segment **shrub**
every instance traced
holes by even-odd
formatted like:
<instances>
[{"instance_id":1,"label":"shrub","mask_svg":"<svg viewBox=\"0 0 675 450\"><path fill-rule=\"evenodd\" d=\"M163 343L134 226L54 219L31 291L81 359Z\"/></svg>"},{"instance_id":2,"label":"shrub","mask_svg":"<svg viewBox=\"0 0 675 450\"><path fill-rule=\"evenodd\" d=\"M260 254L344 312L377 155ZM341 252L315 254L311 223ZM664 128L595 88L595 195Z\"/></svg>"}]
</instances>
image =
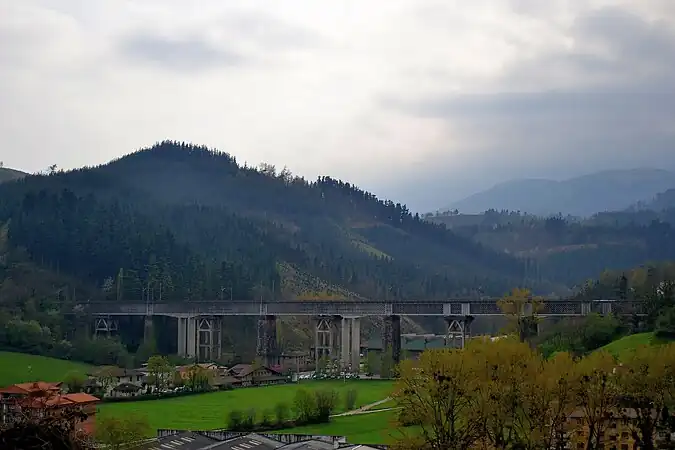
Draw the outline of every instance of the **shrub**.
<instances>
[{"instance_id":1,"label":"shrub","mask_svg":"<svg viewBox=\"0 0 675 450\"><path fill-rule=\"evenodd\" d=\"M238 410L233 410L229 412L228 419L228 426L230 430L234 431L238 431L242 429L243 422L244 420L242 412Z\"/></svg>"},{"instance_id":2,"label":"shrub","mask_svg":"<svg viewBox=\"0 0 675 450\"><path fill-rule=\"evenodd\" d=\"M275 405L274 410L274 415L277 423L280 424L284 423L289 417L289 407L286 403L280 402Z\"/></svg>"},{"instance_id":3,"label":"shrub","mask_svg":"<svg viewBox=\"0 0 675 450\"><path fill-rule=\"evenodd\" d=\"M256 420L257 414L255 409L252 408L247 411L242 424L243 429L248 430L249 430L253 429L256 424Z\"/></svg>"},{"instance_id":4,"label":"shrub","mask_svg":"<svg viewBox=\"0 0 675 450\"><path fill-rule=\"evenodd\" d=\"M294 405L297 421L300 424L309 423L313 421L316 416L316 403L311 393L304 389L299 389L296 393L294 400Z\"/></svg>"},{"instance_id":5,"label":"shrub","mask_svg":"<svg viewBox=\"0 0 675 450\"><path fill-rule=\"evenodd\" d=\"M357 400L357 390L355 389L350 389L346 392L345 397L345 402L346 410L349 411L355 409Z\"/></svg>"},{"instance_id":6,"label":"shrub","mask_svg":"<svg viewBox=\"0 0 675 450\"><path fill-rule=\"evenodd\" d=\"M263 410L261 416L260 426L266 428L270 427L273 423L272 419L274 412L270 409L268 408Z\"/></svg>"},{"instance_id":7,"label":"shrub","mask_svg":"<svg viewBox=\"0 0 675 450\"><path fill-rule=\"evenodd\" d=\"M330 421L330 416L334 410L337 403L338 395L336 391L328 389L326 390L318 391L315 393L316 411L315 420L320 423L324 423Z\"/></svg>"}]
</instances>

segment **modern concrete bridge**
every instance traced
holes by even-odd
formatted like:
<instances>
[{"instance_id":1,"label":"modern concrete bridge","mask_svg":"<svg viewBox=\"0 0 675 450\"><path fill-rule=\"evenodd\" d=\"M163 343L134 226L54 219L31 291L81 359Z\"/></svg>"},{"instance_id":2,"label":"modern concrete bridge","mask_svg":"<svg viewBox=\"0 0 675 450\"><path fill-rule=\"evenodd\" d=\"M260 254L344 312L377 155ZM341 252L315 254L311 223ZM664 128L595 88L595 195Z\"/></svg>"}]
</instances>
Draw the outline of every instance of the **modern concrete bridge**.
<instances>
[{"instance_id":1,"label":"modern concrete bridge","mask_svg":"<svg viewBox=\"0 0 675 450\"><path fill-rule=\"evenodd\" d=\"M220 348L222 323L221 318L225 316L259 316L259 331L258 354L265 358L266 364L275 364L278 360L276 325L276 316L308 316L314 319L315 335L314 352L316 361L325 356L332 358L338 355L344 367L358 368L360 360L360 318L372 316L385 317L384 346L397 362L400 357L400 316L437 316L445 318L448 325L446 336L462 348L470 332L470 324L476 316L500 316L504 314L497 304L498 298L457 298L442 300L398 300L394 301L334 300L257 301L245 300L223 301L146 302L104 302L79 304L75 309L94 316L96 334L105 333L109 334L118 330L117 318L121 316L144 316L147 320L155 316L176 317L178 324L178 354L190 357L196 357L201 360L216 359L222 354ZM552 298L540 299L537 315L547 317L583 316L593 312L603 314L643 314L642 303L633 301L622 301L602 299L592 300L579 300ZM532 314L532 304L526 306L525 314Z\"/></svg>"}]
</instances>

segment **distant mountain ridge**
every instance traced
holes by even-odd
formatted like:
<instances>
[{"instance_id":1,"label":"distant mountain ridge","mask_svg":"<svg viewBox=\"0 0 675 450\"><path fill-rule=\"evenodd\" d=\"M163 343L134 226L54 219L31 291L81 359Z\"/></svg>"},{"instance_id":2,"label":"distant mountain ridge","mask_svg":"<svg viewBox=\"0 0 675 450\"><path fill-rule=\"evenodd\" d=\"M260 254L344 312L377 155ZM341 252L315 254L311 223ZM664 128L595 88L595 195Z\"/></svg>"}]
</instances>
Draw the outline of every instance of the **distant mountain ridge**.
<instances>
[{"instance_id":1,"label":"distant mountain ridge","mask_svg":"<svg viewBox=\"0 0 675 450\"><path fill-rule=\"evenodd\" d=\"M27 175L26 173L15 169L0 167L0 183L17 179L21 178Z\"/></svg>"},{"instance_id":2,"label":"distant mountain ridge","mask_svg":"<svg viewBox=\"0 0 675 450\"><path fill-rule=\"evenodd\" d=\"M480 213L490 209L520 211L538 215L549 215L561 213L564 215L589 216L599 212L623 210L639 202L649 201L659 193L675 188L675 173L666 170L645 168L641 169L603 171L560 181L545 179L526 179L514 180L502 183L449 205L448 209L470 214Z\"/></svg>"},{"instance_id":3,"label":"distant mountain ridge","mask_svg":"<svg viewBox=\"0 0 675 450\"><path fill-rule=\"evenodd\" d=\"M642 201L638 202L629 208L630 211L639 210L644 210L661 211L672 208L675 208L675 189L670 189L666 191L657 193L653 198L648 201Z\"/></svg>"}]
</instances>

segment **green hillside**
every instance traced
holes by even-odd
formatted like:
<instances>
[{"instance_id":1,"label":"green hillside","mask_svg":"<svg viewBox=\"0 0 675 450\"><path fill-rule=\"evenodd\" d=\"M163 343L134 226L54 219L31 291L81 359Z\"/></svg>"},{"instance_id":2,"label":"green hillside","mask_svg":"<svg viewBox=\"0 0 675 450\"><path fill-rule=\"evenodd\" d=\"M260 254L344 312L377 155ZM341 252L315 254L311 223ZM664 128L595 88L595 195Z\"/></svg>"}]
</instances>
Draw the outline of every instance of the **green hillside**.
<instances>
[{"instance_id":1,"label":"green hillside","mask_svg":"<svg viewBox=\"0 0 675 450\"><path fill-rule=\"evenodd\" d=\"M648 332L644 333L641 333L625 336L606 345L597 350L602 351L606 351L618 357L627 352L632 351L642 346L656 344L660 342L653 332Z\"/></svg>"},{"instance_id":2,"label":"green hillside","mask_svg":"<svg viewBox=\"0 0 675 450\"><path fill-rule=\"evenodd\" d=\"M11 384L38 381L44 381L55 382L62 381L68 372L77 371L86 374L89 367L82 363L35 355L10 352L0 352L0 386L6 386Z\"/></svg>"}]
</instances>

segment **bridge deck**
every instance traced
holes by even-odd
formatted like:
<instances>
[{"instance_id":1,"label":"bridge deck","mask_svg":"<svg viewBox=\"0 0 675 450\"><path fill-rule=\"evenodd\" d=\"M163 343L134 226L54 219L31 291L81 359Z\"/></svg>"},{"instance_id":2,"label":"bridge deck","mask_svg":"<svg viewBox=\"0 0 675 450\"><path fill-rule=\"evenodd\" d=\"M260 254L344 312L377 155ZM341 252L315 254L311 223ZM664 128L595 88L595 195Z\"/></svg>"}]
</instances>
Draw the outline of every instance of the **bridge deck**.
<instances>
[{"instance_id":1,"label":"bridge deck","mask_svg":"<svg viewBox=\"0 0 675 450\"><path fill-rule=\"evenodd\" d=\"M145 315L178 316L201 315L226 316L257 316L264 315L287 316L311 316L328 315L351 316L386 316L393 315L416 316L496 316L504 314L497 304L496 299L454 300L438 300L400 301L393 302L379 301L282 301L268 302L240 301L196 301L151 303L135 302L107 302L89 303L78 305L77 310L96 315L124 316ZM554 299L543 300L537 313L542 316L581 316L590 312L605 313L611 310L614 314L641 314L643 303L634 301L595 300L589 301Z\"/></svg>"}]
</instances>

